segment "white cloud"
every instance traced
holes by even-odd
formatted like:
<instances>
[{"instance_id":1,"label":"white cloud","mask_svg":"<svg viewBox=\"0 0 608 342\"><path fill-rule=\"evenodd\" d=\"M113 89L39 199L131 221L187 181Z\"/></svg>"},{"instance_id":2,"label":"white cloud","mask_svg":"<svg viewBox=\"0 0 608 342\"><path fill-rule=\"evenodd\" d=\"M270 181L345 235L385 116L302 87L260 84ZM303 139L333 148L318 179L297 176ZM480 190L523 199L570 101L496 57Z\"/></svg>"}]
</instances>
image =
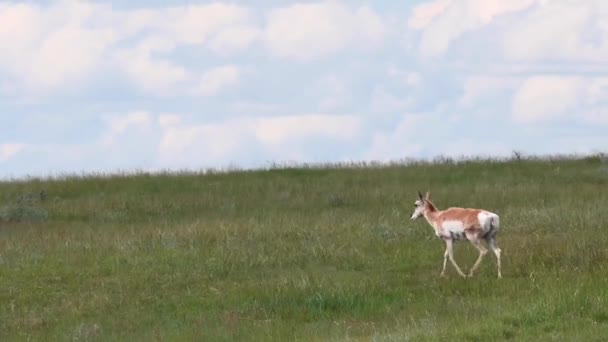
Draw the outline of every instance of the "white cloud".
<instances>
[{"instance_id":1,"label":"white cloud","mask_svg":"<svg viewBox=\"0 0 608 342\"><path fill-rule=\"evenodd\" d=\"M112 26L119 27L126 37L132 37L137 34L141 35L145 38L151 38L155 40L166 39L172 42L176 46L205 46L217 35L224 31L236 28L245 29L251 29L252 12L245 7L233 4L217 3L180 6L154 7L124 11L114 11ZM244 48L248 46L240 44Z\"/></svg>"},{"instance_id":2,"label":"white cloud","mask_svg":"<svg viewBox=\"0 0 608 342\"><path fill-rule=\"evenodd\" d=\"M505 76L479 75L475 75L467 78L464 83L463 87L464 89L464 93L459 102L461 104L467 106L472 106L476 104L478 100L483 99L490 94L497 91L504 91L514 89L519 81L514 77Z\"/></svg>"},{"instance_id":3,"label":"white cloud","mask_svg":"<svg viewBox=\"0 0 608 342\"><path fill-rule=\"evenodd\" d=\"M526 79L516 92L514 96L513 107L513 116L516 121L524 123L542 121L562 117L578 103L581 94L583 82L581 78L575 77L543 76L536 76Z\"/></svg>"},{"instance_id":4,"label":"white cloud","mask_svg":"<svg viewBox=\"0 0 608 342\"><path fill-rule=\"evenodd\" d=\"M391 77L398 79L403 82L407 85L412 87L418 85L422 80L422 76L419 72L415 71L405 71L393 66L392 66L387 69L387 74Z\"/></svg>"},{"instance_id":5,"label":"white cloud","mask_svg":"<svg viewBox=\"0 0 608 342\"><path fill-rule=\"evenodd\" d=\"M547 1L536 7L527 15L520 18L507 29L504 36L503 51L506 59L517 61L564 60L579 60L604 61L608 56L608 27L606 23L608 16L608 8L603 1L592 0L581 2ZM601 6L605 7L601 11Z\"/></svg>"},{"instance_id":6,"label":"white cloud","mask_svg":"<svg viewBox=\"0 0 608 342\"><path fill-rule=\"evenodd\" d=\"M585 120L590 123L593 124L604 125L608 125L608 106L605 106L601 107L597 107L584 112L583 115Z\"/></svg>"},{"instance_id":7,"label":"white cloud","mask_svg":"<svg viewBox=\"0 0 608 342\"><path fill-rule=\"evenodd\" d=\"M105 12L105 6L72 2L65 2L55 6L43 9L35 5L23 4L6 4L0 7L0 22L4 23L0 29L0 46L6 47L0 57L0 70L3 69L31 91L40 92L59 88L73 82L81 81L83 77L95 71L97 66L103 61L105 50L118 39L115 31L109 26L102 28L87 27L85 23L93 20L93 11Z\"/></svg>"},{"instance_id":8,"label":"white cloud","mask_svg":"<svg viewBox=\"0 0 608 342\"><path fill-rule=\"evenodd\" d=\"M160 95L173 95L179 93L188 93L192 95L213 96L223 88L239 83L239 69L235 66L220 67L203 73L180 65L166 56L182 45L203 46L218 53L230 54L247 48L258 37L258 30L249 24L251 13L245 8L238 5L215 4L168 8L150 11L133 13L138 23L133 31L150 29L151 33L141 40L136 47L123 50L116 55L116 59L123 69L138 86L145 91Z\"/></svg>"},{"instance_id":9,"label":"white cloud","mask_svg":"<svg viewBox=\"0 0 608 342\"><path fill-rule=\"evenodd\" d=\"M69 82L80 81L84 77L94 71L96 67L103 61L104 53L108 46L115 41L115 34L111 29L103 30L90 30L77 27L64 27L53 32L42 42L29 63L26 75L26 83L33 87L53 88L64 85Z\"/></svg>"},{"instance_id":10,"label":"white cloud","mask_svg":"<svg viewBox=\"0 0 608 342\"><path fill-rule=\"evenodd\" d=\"M591 61L600 62L608 58L608 27L605 22L608 17L608 3L600 0L592 0L581 2L530 0L514 0L510 1L494 0L436 0L419 5L413 9L409 18L408 25L410 29L420 32L420 52L426 56L437 56L444 55L453 42L467 33L477 31L495 22L498 17L507 17L494 27L493 39L489 48L496 49L497 56L504 61L528 62L545 61Z\"/></svg>"},{"instance_id":11,"label":"white cloud","mask_svg":"<svg viewBox=\"0 0 608 342\"><path fill-rule=\"evenodd\" d=\"M124 71L133 83L145 92L161 95L173 95L178 91L179 87L184 85L192 76L185 68L166 59L157 58L153 58L149 55L143 54L136 55L122 54L118 56L121 61Z\"/></svg>"},{"instance_id":12,"label":"white cloud","mask_svg":"<svg viewBox=\"0 0 608 342\"><path fill-rule=\"evenodd\" d=\"M250 29L251 13L246 7L230 4L219 3L166 7L160 7L149 9L134 10L114 13L115 18L124 33L128 36L144 32L147 36L155 39L164 38L168 39L176 45L202 45L207 43L219 33L236 27Z\"/></svg>"},{"instance_id":13,"label":"white cloud","mask_svg":"<svg viewBox=\"0 0 608 342\"><path fill-rule=\"evenodd\" d=\"M220 66L207 71L201 76L199 85L193 90L192 94L206 96L214 96L226 88L233 87L239 84L241 72L237 66L231 65L226 65L224 66Z\"/></svg>"},{"instance_id":14,"label":"white cloud","mask_svg":"<svg viewBox=\"0 0 608 342\"><path fill-rule=\"evenodd\" d=\"M115 115L107 118L108 129L102 141L102 146L111 146L115 144L118 137L126 133L128 129L136 128L141 129L149 128L153 124L154 120L152 115L145 111L136 111L121 115Z\"/></svg>"},{"instance_id":15,"label":"white cloud","mask_svg":"<svg viewBox=\"0 0 608 342\"><path fill-rule=\"evenodd\" d=\"M10 159L22 151L26 148L25 144L12 143L10 144L0 144L0 162L4 162Z\"/></svg>"},{"instance_id":16,"label":"white cloud","mask_svg":"<svg viewBox=\"0 0 608 342\"><path fill-rule=\"evenodd\" d=\"M353 10L337 2L321 2L308 4L297 4L286 7L271 10L267 17L267 24L264 34L264 41L267 47L273 55L303 61L307 61L330 55L349 46L372 46L381 42L385 34L385 28L380 17L369 8L363 7Z\"/></svg>"},{"instance_id":17,"label":"white cloud","mask_svg":"<svg viewBox=\"0 0 608 342\"><path fill-rule=\"evenodd\" d=\"M428 26L436 17L440 15L444 12L452 2L452 0L434 0L436 1L426 2L421 4L413 8L410 18L408 20L408 26L413 29L422 29Z\"/></svg>"},{"instance_id":18,"label":"white cloud","mask_svg":"<svg viewBox=\"0 0 608 342\"><path fill-rule=\"evenodd\" d=\"M373 45L382 42L387 33L388 28L384 24L384 18L368 7L361 7L356 10L354 20L357 22L354 24L358 26L360 37L358 43Z\"/></svg>"},{"instance_id":19,"label":"white cloud","mask_svg":"<svg viewBox=\"0 0 608 342\"><path fill-rule=\"evenodd\" d=\"M15 85L15 84L6 80L4 81L0 81L0 96L14 97L18 94L18 90Z\"/></svg>"},{"instance_id":20,"label":"white cloud","mask_svg":"<svg viewBox=\"0 0 608 342\"><path fill-rule=\"evenodd\" d=\"M470 7L480 19L482 24L486 24L492 21L494 17L514 12L518 12L526 9L539 2L539 0L511 0L507 1L497 0L469 0L469 5Z\"/></svg>"},{"instance_id":21,"label":"white cloud","mask_svg":"<svg viewBox=\"0 0 608 342\"><path fill-rule=\"evenodd\" d=\"M608 124L608 85L608 78L597 78L573 76L534 76L526 79L517 90L514 95L512 111L513 119L519 123L531 123L566 120L574 120L590 124L601 125Z\"/></svg>"},{"instance_id":22,"label":"white cloud","mask_svg":"<svg viewBox=\"0 0 608 342\"><path fill-rule=\"evenodd\" d=\"M0 54L0 69L5 69L9 70L18 67L24 57L28 55L34 46L40 40L42 33L42 15L38 7L32 5L22 4L0 3L0 33L0 46L3 46L2 54Z\"/></svg>"},{"instance_id":23,"label":"white cloud","mask_svg":"<svg viewBox=\"0 0 608 342\"><path fill-rule=\"evenodd\" d=\"M323 95L319 104L319 110L323 112L334 111L351 101L352 97L350 91L348 83L343 77L339 77L335 74L331 74L322 78L317 82L316 87Z\"/></svg>"},{"instance_id":24,"label":"white cloud","mask_svg":"<svg viewBox=\"0 0 608 342\"><path fill-rule=\"evenodd\" d=\"M213 96L227 88L233 87L239 84L241 76L241 69L235 65L227 65L216 67L201 73L183 67L175 64L168 59L154 58L151 51L165 47L162 41L153 42L148 41L136 50L131 51L119 56L125 71L130 77L132 81L139 85L144 91L160 95L171 95L182 93L181 88L190 90L183 92L195 96Z\"/></svg>"},{"instance_id":25,"label":"white cloud","mask_svg":"<svg viewBox=\"0 0 608 342\"><path fill-rule=\"evenodd\" d=\"M304 114L291 116L231 119L215 123L192 125L178 125L169 127L164 130L159 149L160 157L163 163L191 164L202 163L228 163L233 158L255 146L270 159L283 159L299 152L295 150L287 151L283 149L284 144L295 141L299 142L310 141L320 137L348 141L355 138L359 134L361 121L358 117L347 115L336 116L319 114Z\"/></svg>"},{"instance_id":26,"label":"white cloud","mask_svg":"<svg viewBox=\"0 0 608 342\"><path fill-rule=\"evenodd\" d=\"M231 154L234 153L244 137L243 127L233 124L220 123L220 124L191 125L191 126L182 125L169 127L164 132L159 146L159 150L161 163L171 163L184 164L188 163L192 165L202 162L212 163L215 162L225 162L229 159Z\"/></svg>"},{"instance_id":27,"label":"white cloud","mask_svg":"<svg viewBox=\"0 0 608 342\"><path fill-rule=\"evenodd\" d=\"M194 82L200 72L179 64L169 55L181 46L195 46L226 55L245 49L257 39L259 30L251 24L251 13L247 8L235 5L218 3L203 5L181 6L139 10L115 10L109 5L75 1L64 1L51 5L41 5L9 3L0 5L0 46L6 47L0 55L0 73L4 72L11 77L11 83L26 92L47 93L61 90L87 81L94 73L114 71L124 72L141 90L159 95L172 94L187 90L185 83Z\"/></svg>"},{"instance_id":28,"label":"white cloud","mask_svg":"<svg viewBox=\"0 0 608 342\"><path fill-rule=\"evenodd\" d=\"M233 26L225 29L216 34L209 42L209 48L219 54L227 55L244 50L259 38L260 34L260 30L254 27L242 26Z\"/></svg>"},{"instance_id":29,"label":"white cloud","mask_svg":"<svg viewBox=\"0 0 608 342\"><path fill-rule=\"evenodd\" d=\"M245 24L249 19L249 12L246 8L232 4L213 3L204 5L193 5L185 7L171 8L163 11L165 21L158 24L163 27L162 31L170 31L178 41L188 44L201 44L205 42L214 34L222 29L237 25Z\"/></svg>"},{"instance_id":30,"label":"white cloud","mask_svg":"<svg viewBox=\"0 0 608 342\"><path fill-rule=\"evenodd\" d=\"M334 115L312 114L305 114L305 115L274 117L257 119L252 122L252 127L258 140L266 144L273 145L280 144L288 140L309 138L317 136L322 136L345 140L354 138L359 132L361 123L358 117L350 115Z\"/></svg>"},{"instance_id":31,"label":"white cloud","mask_svg":"<svg viewBox=\"0 0 608 342\"><path fill-rule=\"evenodd\" d=\"M478 0L446 1L439 0L419 5L413 11L408 22L410 28L422 31L420 46L420 52L426 56L438 56L444 54L455 39L467 32L479 29L493 21L495 17L523 10L533 5L537 0L512 0L508 1L498 0Z\"/></svg>"},{"instance_id":32,"label":"white cloud","mask_svg":"<svg viewBox=\"0 0 608 342\"><path fill-rule=\"evenodd\" d=\"M588 104L595 105L607 100L608 94L608 77L593 77L595 78L590 78L586 84L587 86L587 91L584 97L584 99Z\"/></svg>"},{"instance_id":33,"label":"white cloud","mask_svg":"<svg viewBox=\"0 0 608 342\"><path fill-rule=\"evenodd\" d=\"M254 114L266 114L270 113L275 112L281 108L281 106L276 104L258 102L246 101L238 101L230 106L231 110L235 111L235 112L249 115Z\"/></svg>"},{"instance_id":34,"label":"white cloud","mask_svg":"<svg viewBox=\"0 0 608 342\"><path fill-rule=\"evenodd\" d=\"M510 154L511 150L505 143L493 141L486 141L482 143L474 138L461 137L453 134L454 129L450 123L446 122L445 116L439 113L404 114L393 130L379 130L373 133L371 147L364 153L364 158L383 161L396 160L406 158L432 157L442 155L455 157L464 156L477 156L481 155L492 156L506 156ZM443 137L452 135L449 139L437 137ZM466 129L471 129L469 122Z\"/></svg>"},{"instance_id":35,"label":"white cloud","mask_svg":"<svg viewBox=\"0 0 608 342\"><path fill-rule=\"evenodd\" d=\"M181 116L177 114L162 114L158 116L158 124L163 128L174 126L181 124L182 120Z\"/></svg>"},{"instance_id":36,"label":"white cloud","mask_svg":"<svg viewBox=\"0 0 608 342\"><path fill-rule=\"evenodd\" d=\"M396 160L409 157L419 157L425 143L419 140L420 135L415 133L428 121L427 115L419 114L406 114L392 131L386 132L377 132L373 134L371 145L368 150L364 153L364 158L382 161Z\"/></svg>"},{"instance_id":37,"label":"white cloud","mask_svg":"<svg viewBox=\"0 0 608 342\"><path fill-rule=\"evenodd\" d=\"M372 95L371 104L371 108L372 112L377 113L391 113L389 112L397 113L401 112L405 110L412 105L412 98L405 96L399 97L386 91L383 87L377 86L373 91Z\"/></svg>"},{"instance_id":38,"label":"white cloud","mask_svg":"<svg viewBox=\"0 0 608 342\"><path fill-rule=\"evenodd\" d=\"M585 121L595 125L608 125L608 77L598 77L596 78L586 79L584 91L581 95L581 101L584 107L583 109L583 117Z\"/></svg>"},{"instance_id":39,"label":"white cloud","mask_svg":"<svg viewBox=\"0 0 608 342\"><path fill-rule=\"evenodd\" d=\"M409 12L391 10L408 4L380 6L338 0L293 2L271 8L239 1L242 6L216 2L209 5L157 6L134 10L97 2L69 1L51 2L0 2L0 94L11 130L0 148L0 160L10 160L2 170L19 167L27 172L34 162L48 155L62 155L39 164L76 169L83 166L131 167L137 165L169 167L220 166L232 161L245 166L250 161L323 158L344 156L383 159L439 154L502 153L509 143L533 149L541 142L552 149L556 133L568 125L571 140L559 148L600 146L607 141L598 133L608 122L608 72L608 2L597 0L578 2L535 0L440 0L428 2ZM75 116L82 111L95 118L53 125L69 134L59 135L31 130L46 118L64 110ZM478 124L499 123L506 128L490 144L475 134L443 141L440 137L470 129L471 118ZM158 107L163 114L124 111L125 106L140 108ZM124 113L104 118L100 136L93 127L102 113ZM368 116L334 115L362 107ZM406 113L413 108L431 113L419 116ZM189 115L173 114L182 108L194 108ZM220 95L243 90L238 98ZM530 131L545 133L543 138L531 137ZM199 112L202 104L212 116ZM125 89L124 81L130 81L133 89ZM313 113L294 114L303 108ZM44 146L35 142L53 140ZM21 144L10 144L15 136Z\"/></svg>"},{"instance_id":40,"label":"white cloud","mask_svg":"<svg viewBox=\"0 0 608 342\"><path fill-rule=\"evenodd\" d=\"M166 37L152 36L141 40L132 48L117 50L114 55L114 62L128 77L132 82L145 92L160 95L172 95L192 77L191 73L183 67L160 55L167 53L176 48L175 41Z\"/></svg>"},{"instance_id":41,"label":"white cloud","mask_svg":"<svg viewBox=\"0 0 608 342\"><path fill-rule=\"evenodd\" d=\"M142 111L135 111L128 114L124 116L117 116L110 119L110 126L113 133L121 133L131 126L147 126L151 124L152 120L151 116L148 112Z\"/></svg>"},{"instance_id":42,"label":"white cloud","mask_svg":"<svg viewBox=\"0 0 608 342\"><path fill-rule=\"evenodd\" d=\"M418 84L421 80L421 76L419 73L415 72L409 72L407 75L406 79L406 83L410 86L413 86Z\"/></svg>"}]
</instances>

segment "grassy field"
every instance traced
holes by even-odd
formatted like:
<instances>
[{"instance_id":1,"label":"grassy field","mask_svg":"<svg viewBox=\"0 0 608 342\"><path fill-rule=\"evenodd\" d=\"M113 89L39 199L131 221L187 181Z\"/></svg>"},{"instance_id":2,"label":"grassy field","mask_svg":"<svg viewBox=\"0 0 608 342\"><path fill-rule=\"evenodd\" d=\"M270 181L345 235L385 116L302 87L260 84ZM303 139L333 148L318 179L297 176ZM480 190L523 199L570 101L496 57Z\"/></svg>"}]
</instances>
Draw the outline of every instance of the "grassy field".
<instances>
[{"instance_id":1,"label":"grassy field","mask_svg":"<svg viewBox=\"0 0 608 342\"><path fill-rule=\"evenodd\" d=\"M608 165L598 157L525 160L422 163L408 165L292 168L226 173L67 177L63 179L0 182L0 341L40 340L195 341L437 341L441 340L600 341L608 337ZM495 259L489 253L475 278L461 279L449 265L447 279L439 278L445 247L424 220L409 222L417 190L428 190L439 209L451 206L481 207L499 214L502 222L497 242L503 251L503 280L496 279ZM454 256L464 270L468 270L478 254L470 243L457 243Z\"/></svg>"}]
</instances>

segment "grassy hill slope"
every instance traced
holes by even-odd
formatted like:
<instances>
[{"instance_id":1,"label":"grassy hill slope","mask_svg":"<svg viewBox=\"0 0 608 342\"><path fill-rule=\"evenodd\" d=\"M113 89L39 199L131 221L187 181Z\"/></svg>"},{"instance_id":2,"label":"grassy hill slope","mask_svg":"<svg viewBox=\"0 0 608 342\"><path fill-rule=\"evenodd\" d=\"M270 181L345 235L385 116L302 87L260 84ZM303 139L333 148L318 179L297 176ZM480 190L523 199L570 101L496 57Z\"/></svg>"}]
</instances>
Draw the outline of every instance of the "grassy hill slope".
<instances>
[{"instance_id":1,"label":"grassy hill slope","mask_svg":"<svg viewBox=\"0 0 608 342\"><path fill-rule=\"evenodd\" d=\"M235 340L288 341L341 340L384 341L460 339L479 340L597 340L608 335L608 169L598 157L577 159L450 162L404 166L301 168L228 173L145 175L106 177L68 177L64 179L0 182L0 340ZM417 190L429 190L439 209L451 206L481 207L499 214L502 222L497 242L503 251L503 280L496 279L495 260L489 253L475 278L461 280L449 265L447 279L439 279L444 247L424 220L409 222ZM468 270L478 254L470 243L457 243L454 256L464 270Z\"/></svg>"}]
</instances>

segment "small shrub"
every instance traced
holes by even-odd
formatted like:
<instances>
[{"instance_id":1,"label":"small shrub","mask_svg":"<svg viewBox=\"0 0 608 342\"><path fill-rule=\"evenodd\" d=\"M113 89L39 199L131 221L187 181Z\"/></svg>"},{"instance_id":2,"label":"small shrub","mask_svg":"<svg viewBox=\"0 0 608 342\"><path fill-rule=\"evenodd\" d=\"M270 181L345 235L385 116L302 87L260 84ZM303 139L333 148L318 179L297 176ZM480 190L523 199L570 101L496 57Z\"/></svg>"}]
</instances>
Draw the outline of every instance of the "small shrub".
<instances>
[{"instance_id":1,"label":"small shrub","mask_svg":"<svg viewBox=\"0 0 608 342\"><path fill-rule=\"evenodd\" d=\"M328 202L329 206L334 207L341 207L345 205L345 201L343 197L337 194L331 194L328 198Z\"/></svg>"},{"instance_id":2,"label":"small shrub","mask_svg":"<svg viewBox=\"0 0 608 342\"><path fill-rule=\"evenodd\" d=\"M18 205L11 205L5 206L0 208L0 221L5 222L32 222L36 223L41 222L46 222L48 219L48 212L44 209L26 205L16 204Z\"/></svg>"},{"instance_id":3,"label":"small shrub","mask_svg":"<svg viewBox=\"0 0 608 342\"><path fill-rule=\"evenodd\" d=\"M18 196L13 204L8 204L0 207L0 222L26 222L35 223L46 222L48 219L48 211L43 208L36 206L36 203L41 203L47 200L48 196L47 192L43 189L36 195L31 191Z\"/></svg>"}]
</instances>

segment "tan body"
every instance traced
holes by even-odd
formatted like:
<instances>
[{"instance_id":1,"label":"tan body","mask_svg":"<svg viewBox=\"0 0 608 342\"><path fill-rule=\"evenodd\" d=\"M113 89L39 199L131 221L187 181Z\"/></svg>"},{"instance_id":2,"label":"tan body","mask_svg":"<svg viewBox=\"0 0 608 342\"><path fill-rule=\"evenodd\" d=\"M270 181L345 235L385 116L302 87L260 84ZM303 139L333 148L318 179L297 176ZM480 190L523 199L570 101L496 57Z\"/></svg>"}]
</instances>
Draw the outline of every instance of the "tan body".
<instances>
[{"instance_id":1,"label":"tan body","mask_svg":"<svg viewBox=\"0 0 608 342\"><path fill-rule=\"evenodd\" d=\"M480 253L476 262L469 272L469 276L472 276L479 266L483 257L489 251L482 245L482 240L486 241L490 249L493 251L497 258L498 277L501 278L501 263L500 259L501 251L496 244L496 235L499 229L499 218L497 214L481 209L459 208L455 207L444 210L438 210L436 206L430 201L428 192L424 199L419 192L419 198L415 203L416 209L412 216L412 221L423 215L428 223L434 228L436 236L444 240L446 244L446 249L444 255L444 261L441 276L445 276L445 272L448 258L460 275L465 277L465 275L455 261L453 257L453 245L454 241L463 240L468 240L478 249Z\"/></svg>"}]
</instances>

